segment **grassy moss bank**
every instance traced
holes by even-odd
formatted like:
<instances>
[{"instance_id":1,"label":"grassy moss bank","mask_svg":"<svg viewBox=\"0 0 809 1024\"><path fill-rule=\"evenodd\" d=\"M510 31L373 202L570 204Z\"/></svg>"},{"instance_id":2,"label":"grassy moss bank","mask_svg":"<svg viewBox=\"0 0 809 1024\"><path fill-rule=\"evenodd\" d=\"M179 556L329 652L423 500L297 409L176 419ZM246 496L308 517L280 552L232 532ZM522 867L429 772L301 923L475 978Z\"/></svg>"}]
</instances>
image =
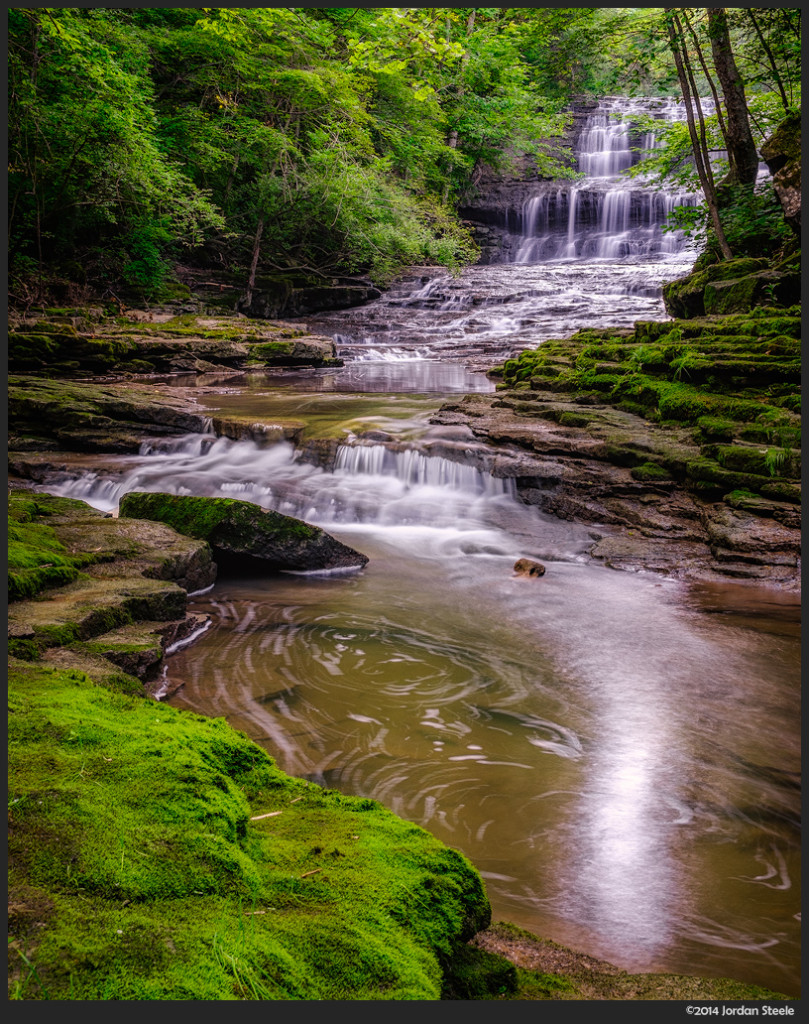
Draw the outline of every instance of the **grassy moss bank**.
<instances>
[{"instance_id":1,"label":"grassy moss bank","mask_svg":"<svg viewBox=\"0 0 809 1024\"><path fill-rule=\"evenodd\" d=\"M583 330L567 339L552 339L493 370L492 375L502 378L501 392L515 392L505 401L520 401L521 416L543 416L542 396L569 396L581 410L560 420L562 426L588 428L588 407L610 406L653 423L659 442L651 460L629 453L635 479L671 478L708 500L724 500L764 508L755 498L800 505L801 389L801 307L759 308L744 314L636 324L633 330ZM666 455L666 436L698 447L698 456L686 460Z\"/></svg>"},{"instance_id":2,"label":"grassy moss bank","mask_svg":"<svg viewBox=\"0 0 809 1024\"><path fill-rule=\"evenodd\" d=\"M11 661L9 694L11 998L29 999L227 1000L232 999L439 999L445 971L457 947L489 922L489 905L479 876L461 855L371 800L351 798L284 775L263 750L219 719L210 720L146 699L114 692L82 673Z\"/></svg>"}]
</instances>

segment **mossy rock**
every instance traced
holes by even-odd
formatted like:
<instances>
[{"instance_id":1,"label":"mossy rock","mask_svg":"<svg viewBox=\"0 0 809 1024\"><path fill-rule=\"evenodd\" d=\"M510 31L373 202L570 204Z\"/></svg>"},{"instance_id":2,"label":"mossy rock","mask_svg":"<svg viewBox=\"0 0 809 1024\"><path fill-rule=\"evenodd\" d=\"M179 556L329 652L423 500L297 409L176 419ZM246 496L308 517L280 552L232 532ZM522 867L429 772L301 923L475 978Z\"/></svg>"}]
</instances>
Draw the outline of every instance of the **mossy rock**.
<instances>
[{"instance_id":1,"label":"mossy rock","mask_svg":"<svg viewBox=\"0 0 809 1024\"><path fill-rule=\"evenodd\" d=\"M786 273L768 269L754 274L728 280L713 280L705 285L703 298L704 312L710 315L743 312L756 306L777 304L787 306L800 301L801 278L798 272Z\"/></svg>"},{"instance_id":2,"label":"mossy rock","mask_svg":"<svg viewBox=\"0 0 809 1024\"><path fill-rule=\"evenodd\" d=\"M85 672L12 662L9 681L9 990L12 1000L437 1000L444 989L444 968L471 937L490 923L490 908L480 876L461 854L371 800L345 796L283 774L264 750L226 724L97 685Z\"/></svg>"},{"instance_id":3,"label":"mossy rock","mask_svg":"<svg viewBox=\"0 0 809 1024\"><path fill-rule=\"evenodd\" d=\"M765 449L750 445L718 445L704 450L704 454L715 459L724 468L744 473L752 473L763 476L800 477L800 455L787 450L770 448Z\"/></svg>"},{"instance_id":4,"label":"mossy rock","mask_svg":"<svg viewBox=\"0 0 809 1024\"><path fill-rule=\"evenodd\" d=\"M762 259L740 258L716 263L663 286L663 295L666 311L672 316L686 319L705 316L706 312L705 293L706 287L713 282L735 280L768 268L768 262Z\"/></svg>"},{"instance_id":5,"label":"mossy rock","mask_svg":"<svg viewBox=\"0 0 809 1024\"><path fill-rule=\"evenodd\" d=\"M9 497L8 526L8 596L10 601L15 602L33 598L44 590L63 586L78 579L82 569L96 560L95 554L69 552L49 524L35 521L39 518L39 508L36 499L16 494Z\"/></svg>"},{"instance_id":6,"label":"mossy rock","mask_svg":"<svg viewBox=\"0 0 809 1024\"><path fill-rule=\"evenodd\" d=\"M735 490L743 490L775 499L799 503L801 499L800 486L789 481L759 474L749 473L727 469L711 458L700 458L687 464L687 473L689 480L698 485L708 485L694 488L699 492L713 492L720 490L723 494Z\"/></svg>"},{"instance_id":7,"label":"mossy rock","mask_svg":"<svg viewBox=\"0 0 809 1024\"><path fill-rule=\"evenodd\" d=\"M112 577L108 579L78 579L64 586L51 588L40 600L20 600L9 606L9 627L28 631L32 640L41 649L88 640L141 619L164 621L184 618L186 611L186 591L173 583L134 577L126 579Z\"/></svg>"},{"instance_id":8,"label":"mossy rock","mask_svg":"<svg viewBox=\"0 0 809 1024\"><path fill-rule=\"evenodd\" d=\"M120 502L120 517L153 520L167 524L182 534L207 541L212 546L217 563L232 565L250 563L255 567L275 570L312 571L362 568L368 561L367 557L341 543L319 528L248 502L231 499L179 496L163 493L130 492Z\"/></svg>"},{"instance_id":9,"label":"mossy rock","mask_svg":"<svg viewBox=\"0 0 809 1024\"><path fill-rule=\"evenodd\" d=\"M704 416L697 419L698 439L707 442L731 442L740 426L735 421L711 416Z\"/></svg>"},{"instance_id":10,"label":"mossy rock","mask_svg":"<svg viewBox=\"0 0 809 1024\"><path fill-rule=\"evenodd\" d=\"M657 463L651 462L646 462L638 466L633 467L630 471L630 475L637 481L651 483L668 481L672 480L671 473L664 467Z\"/></svg>"}]
</instances>

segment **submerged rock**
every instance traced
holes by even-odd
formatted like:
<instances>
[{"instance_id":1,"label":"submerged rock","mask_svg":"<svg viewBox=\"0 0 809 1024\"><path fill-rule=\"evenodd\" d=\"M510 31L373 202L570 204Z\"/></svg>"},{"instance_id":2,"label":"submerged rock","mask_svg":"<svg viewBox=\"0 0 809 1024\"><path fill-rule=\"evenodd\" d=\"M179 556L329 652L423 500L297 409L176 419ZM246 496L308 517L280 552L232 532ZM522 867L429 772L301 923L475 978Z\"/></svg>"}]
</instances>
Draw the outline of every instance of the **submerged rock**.
<instances>
[{"instance_id":1,"label":"submerged rock","mask_svg":"<svg viewBox=\"0 0 809 1024\"><path fill-rule=\"evenodd\" d=\"M546 568L543 564L528 558L519 558L513 568L517 575L536 578L545 575Z\"/></svg>"},{"instance_id":2,"label":"submerged rock","mask_svg":"<svg viewBox=\"0 0 809 1024\"><path fill-rule=\"evenodd\" d=\"M131 492L123 497L120 504L120 517L151 520L169 524L179 533L207 541L213 550L216 561L221 565L243 565L252 563L252 567L285 571L310 571L363 568L368 560L366 556L343 544L318 527L244 501L205 497L179 496L163 493Z\"/></svg>"}]
</instances>

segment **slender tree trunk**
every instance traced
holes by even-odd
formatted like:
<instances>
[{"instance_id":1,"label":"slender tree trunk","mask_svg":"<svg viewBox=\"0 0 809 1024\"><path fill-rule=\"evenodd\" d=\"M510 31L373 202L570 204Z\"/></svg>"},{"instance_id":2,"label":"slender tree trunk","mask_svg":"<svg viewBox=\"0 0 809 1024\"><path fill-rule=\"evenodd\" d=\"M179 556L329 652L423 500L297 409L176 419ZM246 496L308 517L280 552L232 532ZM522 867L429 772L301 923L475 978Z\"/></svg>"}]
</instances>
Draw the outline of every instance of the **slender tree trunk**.
<instances>
[{"instance_id":1,"label":"slender tree trunk","mask_svg":"<svg viewBox=\"0 0 809 1024\"><path fill-rule=\"evenodd\" d=\"M251 304L256 279L260 250L260 244L264 226L264 215L259 218L254 240L251 264L244 301L245 308L249 308Z\"/></svg>"},{"instance_id":2,"label":"slender tree trunk","mask_svg":"<svg viewBox=\"0 0 809 1024\"><path fill-rule=\"evenodd\" d=\"M758 172L759 158L750 127L744 86L736 65L729 36L726 8L707 8L708 28L714 64L724 95L727 124L727 147L730 169L725 184L754 185Z\"/></svg>"},{"instance_id":3,"label":"slender tree trunk","mask_svg":"<svg viewBox=\"0 0 809 1024\"><path fill-rule=\"evenodd\" d=\"M718 124L726 146L727 130L716 85L707 65L702 48L687 9L682 9L684 22L687 27L704 75L709 86L714 101Z\"/></svg>"},{"instance_id":4,"label":"slender tree trunk","mask_svg":"<svg viewBox=\"0 0 809 1024\"><path fill-rule=\"evenodd\" d=\"M775 81L780 93L783 107L787 111L789 104L782 79L778 69L774 56L763 34L752 9L746 9L747 16L753 25L761 45L768 59L772 69Z\"/></svg>"},{"instance_id":5,"label":"slender tree trunk","mask_svg":"<svg viewBox=\"0 0 809 1024\"><path fill-rule=\"evenodd\" d=\"M731 259L733 255L726 238L719 214L718 204L708 154L700 140L695 122L691 81L694 77L685 69L688 59L681 26L674 10L667 7L664 11L670 45L683 97L689 134L691 139L694 161L709 211L709 215L724 259Z\"/></svg>"}]
</instances>

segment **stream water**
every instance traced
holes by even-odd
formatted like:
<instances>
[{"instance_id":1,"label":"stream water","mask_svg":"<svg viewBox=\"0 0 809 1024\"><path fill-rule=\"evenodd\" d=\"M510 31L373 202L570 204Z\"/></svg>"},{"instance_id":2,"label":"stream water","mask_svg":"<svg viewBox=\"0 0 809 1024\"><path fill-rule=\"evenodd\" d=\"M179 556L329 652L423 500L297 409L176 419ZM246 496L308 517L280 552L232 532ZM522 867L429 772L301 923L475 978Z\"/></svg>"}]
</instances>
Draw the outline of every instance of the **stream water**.
<instances>
[{"instance_id":1,"label":"stream water","mask_svg":"<svg viewBox=\"0 0 809 1024\"><path fill-rule=\"evenodd\" d=\"M681 240L662 234L659 218L668 201L628 195L625 216L608 196L631 190L613 177L626 163L627 133L614 103L597 112L584 142L590 195L602 195L577 220L575 195L555 203L559 216L526 209L515 261L452 275L420 270L368 307L307 318L311 330L336 337L346 368L238 378L198 394L207 410L304 421L309 435L344 438L332 471L313 464L287 442L264 446L199 435L156 445L121 463L121 476L86 470L64 479L57 488L108 510L127 489L240 497L315 522L371 557L362 573L228 577L192 600L193 610L210 613L212 628L168 659L165 683L172 705L224 717L270 751L284 770L345 792L374 797L469 856L486 881L495 916L633 970L731 976L795 995L800 993L800 645L798 604L774 591L730 585L687 585L652 575L617 573L588 562L589 529L543 516L517 500L508 481L429 452L433 440L462 450L473 442L464 430L431 425L430 418L448 394L493 389L479 369L550 336L565 336L577 328L665 318L658 285L688 270L692 259ZM539 580L516 577L511 568L519 556L541 557L548 572Z\"/></svg>"}]
</instances>

